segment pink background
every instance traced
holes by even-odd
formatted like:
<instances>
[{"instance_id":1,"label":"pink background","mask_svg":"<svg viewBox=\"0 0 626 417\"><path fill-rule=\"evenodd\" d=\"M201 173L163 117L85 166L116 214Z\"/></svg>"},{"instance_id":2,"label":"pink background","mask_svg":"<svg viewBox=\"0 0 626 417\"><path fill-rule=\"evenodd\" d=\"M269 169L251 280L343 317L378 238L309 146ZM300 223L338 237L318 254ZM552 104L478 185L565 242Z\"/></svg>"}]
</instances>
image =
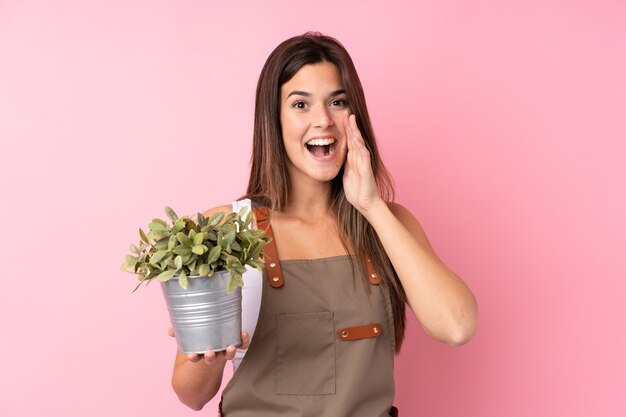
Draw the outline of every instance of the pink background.
<instances>
[{"instance_id":1,"label":"pink background","mask_svg":"<svg viewBox=\"0 0 626 417\"><path fill-rule=\"evenodd\" d=\"M179 402L169 385L176 342L167 336L168 318L158 285L132 293L134 276L118 271L130 243L138 240L137 231L169 205L182 215L233 201L245 190L251 146L254 88L265 57L284 39L311 29L335 36L350 50L362 80L383 155L397 183L397 199L418 217L440 257L470 285L479 302L479 331L469 345L453 348L428 338L411 315L407 342L396 362L397 404L403 416L626 416L623 392L626 385L624 306L626 230L626 4L621 1L508 1L322 2L265 2L137 1L0 1L0 151L2 287L0 305L2 317L0 416L198 416ZM215 415L215 400L201 414Z\"/></svg>"}]
</instances>

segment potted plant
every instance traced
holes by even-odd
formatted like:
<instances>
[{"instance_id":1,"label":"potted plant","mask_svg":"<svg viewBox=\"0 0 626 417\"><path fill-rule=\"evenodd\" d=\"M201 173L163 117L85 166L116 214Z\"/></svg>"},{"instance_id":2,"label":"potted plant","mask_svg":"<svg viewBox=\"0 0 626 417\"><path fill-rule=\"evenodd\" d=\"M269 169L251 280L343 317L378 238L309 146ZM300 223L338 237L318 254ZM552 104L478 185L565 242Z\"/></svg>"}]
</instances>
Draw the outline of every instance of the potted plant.
<instances>
[{"instance_id":1,"label":"potted plant","mask_svg":"<svg viewBox=\"0 0 626 417\"><path fill-rule=\"evenodd\" d=\"M137 274L139 282L133 292L143 283L149 284L153 280L160 281L179 349L183 353L202 353L209 349L216 351L225 350L228 345L241 343L241 289L247 265L263 270L263 248L271 239L259 230L251 230L252 212L245 207L238 213L233 212L225 216L223 212L215 213L208 219L198 212L195 220L186 216L179 218L171 208L165 206L165 212L172 224L157 218L151 221L147 235L140 227L139 234L141 239L138 245L130 244L131 254L126 255L121 270Z\"/></svg>"}]
</instances>

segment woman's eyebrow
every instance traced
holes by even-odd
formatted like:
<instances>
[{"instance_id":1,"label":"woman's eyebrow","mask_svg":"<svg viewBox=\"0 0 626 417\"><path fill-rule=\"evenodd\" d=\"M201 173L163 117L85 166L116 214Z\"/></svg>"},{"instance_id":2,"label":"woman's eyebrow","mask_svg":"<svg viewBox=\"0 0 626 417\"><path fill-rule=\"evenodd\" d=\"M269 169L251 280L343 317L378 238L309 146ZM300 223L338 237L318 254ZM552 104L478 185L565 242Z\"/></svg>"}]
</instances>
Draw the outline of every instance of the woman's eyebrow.
<instances>
[{"instance_id":1,"label":"woman's eyebrow","mask_svg":"<svg viewBox=\"0 0 626 417\"><path fill-rule=\"evenodd\" d=\"M299 95L307 97L311 97L311 93L299 90L295 90L291 92L290 92L288 96L286 97L288 98L293 95ZM346 93L344 89L340 89L334 91L330 93L330 97L334 97L338 95Z\"/></svg>"}]
</instances>

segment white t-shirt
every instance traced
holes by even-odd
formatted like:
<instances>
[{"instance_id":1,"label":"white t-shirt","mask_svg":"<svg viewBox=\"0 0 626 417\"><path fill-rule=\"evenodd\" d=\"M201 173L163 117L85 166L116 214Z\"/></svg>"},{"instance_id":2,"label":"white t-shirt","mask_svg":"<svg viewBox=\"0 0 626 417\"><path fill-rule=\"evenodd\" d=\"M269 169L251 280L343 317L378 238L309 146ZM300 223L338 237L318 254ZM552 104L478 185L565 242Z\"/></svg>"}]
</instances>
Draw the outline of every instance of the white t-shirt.
<instances>
[{"instance_id":1,"label":"white t-shirt","mask_svg":"<svg viewBox=\"0 0 626 417\"><path fill-rule=\"evenodd\" d=\"M247 271L243 275L244 285L242 289L242 330L248 331L251 341L255 330L259 315L261 301L262 287L262 274L255 268L246 265ZM246 353L247 349L237 349L233 362L233 373L236 371ZM249 211L252 210L250 198L245 200L236 201L232 203L233 212L239 212L242 207L247 206Z\"/></svg>"}]
</instances>

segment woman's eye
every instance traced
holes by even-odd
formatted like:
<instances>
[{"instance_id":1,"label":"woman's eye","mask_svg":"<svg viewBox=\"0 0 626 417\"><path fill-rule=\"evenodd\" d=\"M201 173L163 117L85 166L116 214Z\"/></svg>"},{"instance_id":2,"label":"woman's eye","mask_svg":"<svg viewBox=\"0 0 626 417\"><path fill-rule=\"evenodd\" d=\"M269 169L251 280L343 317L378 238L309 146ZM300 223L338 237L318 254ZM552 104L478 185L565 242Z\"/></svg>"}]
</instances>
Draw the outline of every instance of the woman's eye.
<instances>
[{"instance_id":1,"label":"woman's eye","mask_svg":"<svg viewBox=\"0 0 626 417\"><path fill-rule=\"evenodd\" d=\"M301 101L297 101L292 104L292 107L296 108L301 109L305 108L306 104L306 103Z\"/></svg>"},{"instance_id":2,"label":"woman's eye","mask_svg":"<svg viewBox=\"0 0 626 417\"><path fill-rule=\"evenodd\" d=\"M345 107L347 104L347 100L343 99L332 100L332 105L341 107Z\"/></svg>"}]
</instances>

